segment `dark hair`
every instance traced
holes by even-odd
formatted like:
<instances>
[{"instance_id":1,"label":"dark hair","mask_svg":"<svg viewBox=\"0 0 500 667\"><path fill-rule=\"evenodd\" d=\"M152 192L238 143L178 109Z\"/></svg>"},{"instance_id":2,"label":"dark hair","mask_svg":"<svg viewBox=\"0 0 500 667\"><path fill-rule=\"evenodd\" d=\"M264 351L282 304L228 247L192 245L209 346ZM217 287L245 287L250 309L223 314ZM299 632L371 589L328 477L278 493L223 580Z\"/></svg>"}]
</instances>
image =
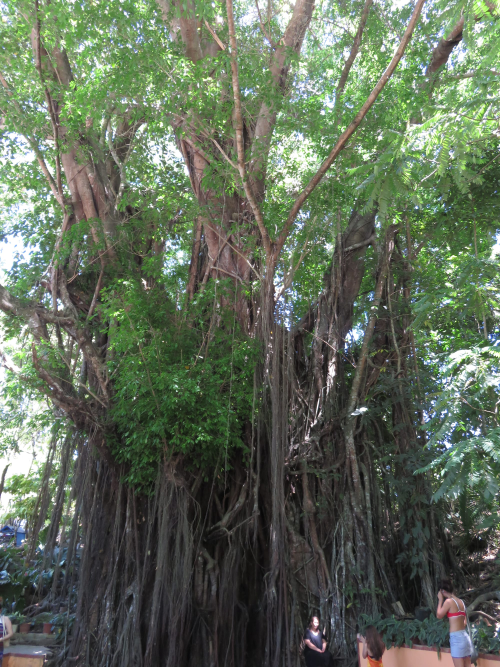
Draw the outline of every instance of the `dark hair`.
<instances>
[{"instance_id":1,"label":"dark hair","mask_svg":"<svg viewBox=\"0 0 500 667\"><path fill-rule=\"evenodd\" d=\"M441 579L440 584L440 590L444 590L449 593L453 593L454 587L453 588L453 583L450 577L445 577Z\"/></svg>"},{"instance_id":2,"label":"dark hair","mask_svg":"<svg viewBox=\"0 0 500 667\"><path fill-rule=\"evenodd\" d=\"M367 646L369 655L375 660L380 661L384 652L386 648L381 636L373 625L369 625L366 629L365 633Z\"/></svg>"}]
</instances>

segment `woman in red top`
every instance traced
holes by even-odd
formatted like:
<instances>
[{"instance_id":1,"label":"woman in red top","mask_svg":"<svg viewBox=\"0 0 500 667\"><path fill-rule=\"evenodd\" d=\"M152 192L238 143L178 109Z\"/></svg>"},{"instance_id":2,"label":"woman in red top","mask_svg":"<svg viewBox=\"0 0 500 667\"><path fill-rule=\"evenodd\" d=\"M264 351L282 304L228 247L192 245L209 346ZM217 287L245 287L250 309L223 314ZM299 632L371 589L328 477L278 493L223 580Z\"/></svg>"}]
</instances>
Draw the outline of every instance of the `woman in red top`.
<instances>
[{"instance_id":1,"label":"woman in red top","mask_svg":"<svg viewBox=\"0 0 500 667\"><path fill-rule=\"evenodd\" d=\"M365 636L358 634L358 639L363 642L362 657L368 660L368 667L383 667L382 660L382 656L386 648L381 636L373 625L366 627Z\"/></svg>"},{"instance_id":2,"label":"woman in red top","mask_svg":"<svg viewBox=\"0 0 500 667\"><path fill-rule=\"evenodd\" d=\"M442 578L438 597L437 618L441 619L447 616L449 620L450 628L450 642L451 654L455 667L470 667L471 663L471 655L472 649L469 635L466 629L466 612L464 603L453 594L453 584L450 578Z\"/></svg>"}]
</instances>

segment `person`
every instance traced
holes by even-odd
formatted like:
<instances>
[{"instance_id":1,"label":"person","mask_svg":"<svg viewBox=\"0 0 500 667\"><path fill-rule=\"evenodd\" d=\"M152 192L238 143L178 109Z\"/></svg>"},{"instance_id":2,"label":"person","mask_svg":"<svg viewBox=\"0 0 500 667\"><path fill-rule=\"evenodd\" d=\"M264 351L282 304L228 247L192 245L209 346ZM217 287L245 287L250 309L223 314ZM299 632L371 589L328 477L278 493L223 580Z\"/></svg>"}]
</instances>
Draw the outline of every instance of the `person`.
<instances>
[{"instance_id":1,"label":"person","mask_svg":"<svg viewBox=\"0 0 500 667\"><path fill-rule=\"evenodd\" d=\"M325 636L320 629L320 621L318 616L312 616L308 627L305 632L303 637L304 645L304 657L307 667L331 667L333 660L331 653L327 649L327 641Z\"/></svg>"},{"instance_id":2,"label":"person","mask_svg":"<svg viewBox=\"0 0 500 667\"><path fill-rule=\"evenodd\" d=\"M383 667L382 656L386 648L381 636L373 625L366 627L365 636L358 634L358 638L363 644L362 655L363 659L368 659L368 667Z\"/></svg>"},{"instance_id":3,"label":"person","mask_svg":"<svg viewBox=\"0 0 500 667\"><path fill-rule=\"evenodd\" d=\"M472 648L470 638L466 628L466 611L464 602L456 597L453 592L453 584L450 578L442 578L438 595L437 618L441 619L447 616L449 620L450 630L450 642L451 654L455 667L470 667Z\"/></svg>"},{"instance_id":4,"label":"person","mask_svg":"<svg viewBox=\"0 0 500 667\"><path fill-rule=\"evenodd\" d=\"M11 622L8 617L3 615L3 600L4 599L0 598L0 667L1 667L3 661L4 641L11 638L14 635Z\"/></svg>"}]
</instances>

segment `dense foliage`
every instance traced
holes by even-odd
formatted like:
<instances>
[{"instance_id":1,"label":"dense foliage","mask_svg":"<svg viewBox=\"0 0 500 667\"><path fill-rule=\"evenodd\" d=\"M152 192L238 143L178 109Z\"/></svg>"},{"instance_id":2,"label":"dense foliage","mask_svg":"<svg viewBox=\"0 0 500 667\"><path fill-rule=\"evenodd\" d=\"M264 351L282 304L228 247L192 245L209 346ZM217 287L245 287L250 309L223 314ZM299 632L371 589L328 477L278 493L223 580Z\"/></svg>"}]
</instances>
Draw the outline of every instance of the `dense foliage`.
<instances>
[{"instance_id":1,"label":"dense foliage","mask_svg":"<svg viewBox=\"0 0 500 667\"><path fill-rule=\"evenodd\" d=\"M59 658L102 667L117 661L124 665L291 665L308 612L318 607L329 626L338 659L350 660L353 627L360 614L377 615L399 599L407 611L422 603L434 606L437 578L448 569L466 586L462 565L476 547L498 548L500 473L499 93L500 7L496 1L338 2L225 2L145 0L3 1L0 28L0 239L18 250L0 280L1 346L0 452L6 459L34 439L45 443L48 461L28 475L8 478L4 490L13 496L9 517L27 518L31 538L26 560L36 567L36 548L42 543L41 569L53 577L37 594L46 606L66 605L77 623ZM418 637L443 646L444 627L432 621L402 626L377 616L390 643Z\"/></svg>"}]
</instances>

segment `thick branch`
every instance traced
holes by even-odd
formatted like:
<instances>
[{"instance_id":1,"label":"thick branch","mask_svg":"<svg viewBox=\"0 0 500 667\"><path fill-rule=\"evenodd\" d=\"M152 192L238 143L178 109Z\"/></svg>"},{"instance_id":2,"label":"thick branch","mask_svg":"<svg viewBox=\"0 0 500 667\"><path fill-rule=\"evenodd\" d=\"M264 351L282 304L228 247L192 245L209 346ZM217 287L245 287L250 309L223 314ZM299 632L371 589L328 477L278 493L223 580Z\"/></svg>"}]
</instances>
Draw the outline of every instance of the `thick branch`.
<instances>
[{"instance_id":1,"label":"thick branch","mask_svg":"<svg viewBox=\"0 0 500 667\"><path fill-rule=\"evenodd\" d=\"M244 506L248 489L248 482L246 481L241 485L240 493L236 501L224 515L221 520L211 527L208 531L210 540L217 538L228 531L228 527L230 524L236 517Z\"/></svg>"},{"instance_id":2,"label":"thick branch","mask_svg":"<svg viewBox=\"0 0 500 667\"><path fill-rule=\"evenodd\" d=\"M273 54L270 69L271 78L274 85L284 94L289 69L290 57L290 52L300 53L305 35L311 19L314 8L314 0L297 0L289 23L280 41L280 45ZM249 170L259 182L260 186L259 196L263 195L265 164L270 145L278 108L276 104L271 107L264 102L261 107L255 123L254 136L252 147L252 157Z\"/></svg>"},{"instance_id":3,"label":"thick branch","mask_svg":"<svg viewBox=\"0 0 500 667\"><path fill-rule=\"evenodd\" d=\"M194 62L201 60L203 56L200 39L198 31L198 22L195 16L194 2L179 3L175 9L181 12L180 18L173 18L173 11L170 0L156 0L161 11L163 19L170 28L173 37L179 31L184 44L186 56Z\"/></svg>"},{"instance_id":4,"label":"thick branch","mask_svg":"<svg viewBox=\"0 0 500 667\"><path fill-rule=\"evenodd\" d=\"M446 37L441 39L437 46L433 50L430 62L426 71L426 76L429 76L436 72L439 68L446 64L453 50L463 39L464 17L462 16L451 31ZM500 9L500 4L499 0L488 0L484 3L489 10L484 14L479 14L474 17L475 21L480 21L485 17L497 16Z\"/></svg>"},{"instance_id":5,"label":"thick branch","mask_svg":"<svg viewBox=\"0 0 500 667\"><path fill-rule=\"evenodd\" d=\"M291 209L282 231L275 245L274 260L276 262L297 216L305 202L324 176L356 130L364 118L382 90L393 74L407 47L423 7L425 0L418 0L407 28L399 45L389 65L370 94L358 113L350 124L340 137L329 155L297 199Z\"/></svg>"},{"instance_id":6,"label":"thick branch","mask_svg":"<svg viewBox=\"0 0 500 667\"><path fill-rule=\"evenodd\" d=\"M429 76L437 71L442 66L446 64L454 48L461 42L463 37L464 17L462 17L455 26L451 32L446 38L442 38L433 51L431 59L426 71L426 75Z\"/></svg>"},{"instance_id":7,"label":"thick branch","mask_svg":"<svg viewBox=\"0 0 500 667\"><path fill-rule=\"evenodd\" d=\"M245 158L243 128L243 121L237 59L237 48L232 0L226 0L227 15L231 52L230 56L231 58L232 82L234 101L234 117L233 121L235 130L238 161L238 168L247 199L248 199L259 228L266 253L269 257L271 250L270 239L259 207L254 197L246 171Z\"/></svg>"},{"instance_id":8,"label":"thick branch","mask_svg":"<svg viewBox=\"0 0 500 667\"><path fill-rule=\"evenodd\" d=\"M73 325L75 321L71 318L57 316L47 311L42 307L32 303L28 305L23 304L20 300L13 296L7 289L0 285L0 310L8 314L20 317L28 322L35 315L41 318L44 322L56 324L63 326Z\"/></svg>"},{"instance_id":9,"label":"thick branch","mask_svg":"<svg viewBox=\"0 0 500 667\"><path fill-rule=\"evenodd\" d=\"M468 605L467 610L469 614L473 612L477 606L484 602L494 599L500 600L500 590L495 591L491 591L483 594L477 597L473 602Z\"/></svg>"},{"instance_id":10,"label":"thick branch","mask_svg":"<svg viewBox=\"0 0 500 667\"><path fill-rule=\"evenodd\" d=\"M42 390L52 401L72 418L77 424L83 415L89 417L90 413L84 401L71 395L67 390L60 378L54 377L42 364L38 356L35 344L33 342L32 349L33 363L38 375L46 385Z\"/></svg>"},{"instance_id":11,"label":"thick branch","mask_svg":"<svg viewBox=\"0 0 500 667\"><path fill-rule=\"evenodd\" d=\"M58 317L38 306L33 304L27 305L23 304L0 284L0 309L6 313L20 317L26 321L36 342L45 346L50 337L46 328L46 322L69 326L72 324L73 320L69 318ZM38 355L35 344L32 345L33 362L38 375L46 385L40 389L56 404L67 413L77 422L82 415L90 415L84 403L68 392L67 384L60 378L54 377L53 373L49 372ZM20 375L21 371L2 349L0 349L0 364L12 372ZM30 382L30 378L23 378L26 382Z\"/></svg>"}]
</instances>

